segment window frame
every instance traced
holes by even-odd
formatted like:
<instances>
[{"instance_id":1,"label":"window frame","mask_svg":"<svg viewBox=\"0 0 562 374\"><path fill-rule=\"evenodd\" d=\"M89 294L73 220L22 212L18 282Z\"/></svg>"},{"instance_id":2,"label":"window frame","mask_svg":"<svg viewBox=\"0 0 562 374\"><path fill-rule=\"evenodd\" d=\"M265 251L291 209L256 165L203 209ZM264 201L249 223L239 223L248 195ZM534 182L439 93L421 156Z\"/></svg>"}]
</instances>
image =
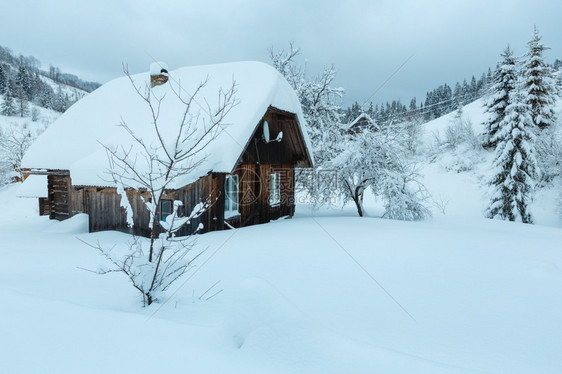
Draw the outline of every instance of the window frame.
<instances>
[{"instance_id":1,"label":"window frame","mask_svg":"<svg viewBox=\"0 0 562 374\"><path fill-rule=\"evenodd\" d=\"M269 188L270 190L269 203L271 207L277 206L281 204L281 174L279 173L271 173L270 176L270 181Z\"/></svg>"},{"instance_id":2,"label":"window frame","mask_svg":"<svg viewBox=\"0 0 562 374\"><path fill-rule=\"evenodd\" d=\"M165 218L169 215L171 215L173 212L174 201L170 199L161 199L159 204L158 211L158 222L163 221L165 222ZM169 203L169 213L168 211L164 212L164 203Z\"/></svg>"},{"instance_id":3,"label":"window frame","mask_svg":"<svg viewBox=\"0 0 562 374\"><path fill-rule=\"evenodd\" d=\"M230 175L226 175L225 180L225 185L224 192L225 190L224 214L224 218L227 219L235 217L239 215L239 176L236 174L232 174Z\"/></svg>"}]
</instances>

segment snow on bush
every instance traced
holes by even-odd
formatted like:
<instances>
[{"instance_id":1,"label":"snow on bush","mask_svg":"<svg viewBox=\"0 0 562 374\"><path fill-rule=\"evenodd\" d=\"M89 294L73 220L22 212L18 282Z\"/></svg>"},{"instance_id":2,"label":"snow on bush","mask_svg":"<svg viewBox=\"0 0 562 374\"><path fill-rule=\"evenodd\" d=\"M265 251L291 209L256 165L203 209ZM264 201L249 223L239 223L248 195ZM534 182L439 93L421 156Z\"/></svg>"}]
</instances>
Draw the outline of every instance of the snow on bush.
<instances>
[{"instance_id":1,"label":"snow on bush","mask_svg":"<svg viewBox=\"0 0 562 374\"><path fill-rule=\"evenodd\" d=\"M483 155L481 142L474 130L472 121L461 112L459 111L455 116L450 125L445 128L443 136L437 130L433 134L433 143L428 146L428 155L433 162L438 162L445 170L458 173L473 170L476 165L483 161Z\"/></svg>"}]
</instances>

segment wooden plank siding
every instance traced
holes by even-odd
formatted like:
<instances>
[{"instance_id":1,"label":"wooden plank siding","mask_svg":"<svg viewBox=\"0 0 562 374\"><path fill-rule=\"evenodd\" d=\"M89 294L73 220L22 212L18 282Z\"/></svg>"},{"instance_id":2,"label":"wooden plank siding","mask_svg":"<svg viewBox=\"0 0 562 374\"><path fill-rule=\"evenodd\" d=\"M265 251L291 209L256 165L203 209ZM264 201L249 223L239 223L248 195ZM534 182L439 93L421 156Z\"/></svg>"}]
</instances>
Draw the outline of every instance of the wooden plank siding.
<instances>
[{"instance_id":1,"label":"wooden plank siding","mask_svg":"<svg viewBox=\"0 0 562 374\"><path fill-rule=\"evenodd\" d=\"M233 220L228 220L228 223L236 227L242 227L256 224L265 223L283 216L291 216L294 212L294 184L293 179L294 169L292 165L288 163L270 164L258 164L246 163L239 166L234 173L239 176L239 207L240 217ZM281 199L280 203L272 206L269 201L270 197L270 176L274 173L280 173L280 193Z\"/></svg>"},{"instance_id":2,"label":"wooden plank siding","mask_svg":"<svg viewBox=\"0 0 562 374\"><path fill-rule=\"evenodd\" d=\"M216 173L209 173L209 174L182 188L174 191L169 191L166 198L173 200L180 200L184 205L184 211L186 215L191 213L192 209L198 204L208 199L213 203L210 208L204 213L200 217L192 219L189 225L184 226L177 234L181 236L191 234L197 230L199 224L203 224L203 229L199 231L200 233L222 229L224 226L223 218L224 214L224 198L221 206L220 199L224 186L224 175L220 175ZM221 211L216 208L221 207ZM222 215L218 214L222 212Z\"/></svg>"},{"instance_id":3,"label":"wooden plank siding","mask_svg":"<svg viewBox=\"0 0 562 374\"><path fill-rule=\"evenodd\" d=\"M108 230L116 230L142 236L149 236L151 231L149 227L150 214L143 201L150 201L151 197L149 192L130 189L125 189L133 214L134 227L129 229L127 222L126 211L121 205L121 196L117 194L116 188L110 187L74 186L72 193L72 214L82 212L89 215L89 231L94 232ZM224 229L224 198L221 202L222 187L224 183L224 174L214 173L201 178L195 182L177 190L166 190L161 199L170 200L180 200L184 205L182 209L184 214L189 214L194 206L208 198L214 203L208 211L192 221L178 232L178 235L187 235L193 233L202 222L203 232Z\"/></svg>"},{"instance_id":4,"label":"wooden plank siding","mask_svg":"<svg viewBox=\"0 0 562 374\"><path fill-rule=\"evenodd\" d=\"M312 167L312 163L304 140L304 136L301 131L298 119L294 114L270 107L267 112L259 123L239 159L237 164L254 163L266 164L289 163L299 167ZM263 125L266 120L268 122L269 130L271 139L275 139L281 131L283 134L281 143L273 140L267 143L262 139L263 129Z\"/></svg>"},{"instance_id":5,"label":"wooden plank siding","mask_svg":"<svg viewBox=\"0 0 562 374\"><path fill-rule=\"evenodd\" d=\"M39 215L41 216L50 215L50 207L49 198L41 197L42 198L38 198L39 208Z\"/></svg>"},{"instance_id":6,"label":"wooden plank siding","mask_svg":"<svg viewBox=\"0 0 562 374\"><path fill-rule=\"evenodd\" d=\"M241 227L264 223L286 216L292 216L294 212L294 168L290 163L268 164L248 164L241 164L233 174L239 175L239 216L228 218L226 226L224 217L225 199L225 181L226 173L210 173L193 183L176 190L167 190L162 199L179 200L184 203L183 214L189 214L194 206L210 197L212 204L207 211L180 230L176 235L183 236L192 234L202 222L204 228L198 232L222 230L230 226ZM128 227L125 209L121 205L121 197L113 187L72 186L70 176L53 176L49 185L50 206L52 217L61 220L81 212L89 215L89 232L115 230L148 237L151 233L148 225L150 217L142 198L148 201L152 198L148 192L131 189L126 189L127 197L133 211L134 228ZM270 205L270 177L272 173L280 173L280 204Z\"/></svg>"},{"instance_id":7,"label":"wooden plank siding","mask_svg":"<svg viewBox=\"0 0 562 374\"><path fill-rule=\"evenodd\" d=\"M58 174L48 175L47 179L48 187L48 197L50 209L49 218L61 221L71 217L72 213L71 205L72 189L70 174Z\"/></svg>"}]
</instances>

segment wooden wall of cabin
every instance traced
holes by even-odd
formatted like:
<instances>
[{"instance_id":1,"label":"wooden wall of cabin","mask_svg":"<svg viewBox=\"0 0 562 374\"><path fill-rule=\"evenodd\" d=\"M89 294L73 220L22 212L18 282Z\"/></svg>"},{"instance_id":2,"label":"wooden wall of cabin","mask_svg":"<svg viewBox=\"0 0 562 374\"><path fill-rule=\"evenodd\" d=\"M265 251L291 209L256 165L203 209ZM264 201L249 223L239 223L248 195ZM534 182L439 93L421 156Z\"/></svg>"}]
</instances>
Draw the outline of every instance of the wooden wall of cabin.
<instances>
[{"instance_id":1,"label":"wooden wall of cabin","mask_svg":"<svg viewBox=\"0 0 562 374\"><path fill-rule=\"evenodd\" d=\"M89 215L89 232L95 232L109 230L115 230L130 233L137 235L146 236L150 235L150 230L148 229L149 213L141 199L141 195L146 199L150 199L150 194L144 191L130 190L126 190L127 196L133 212L134 225L133 228L129 228L127 222L127 218L125 209L121 207L121 196L117 194L116 188L108 187L104 188L100 187L77 186L73 188L72 197L72 214L85 213Z\"/></svg>"},{"instance_id":2,"label":"wooden wall of cabin","mask_svg":"<svg viewBox=\"0 0 562 374\"><path fill-rule=\"evenodd\" d=\"M49 200L49 198L41 197L39 199L38 197L39 215L41 216L50 215L50 209L51 211Z\"/></svg>"},{"instance_id":3,"label":"wooden wall of cabin","mask_svg":"<svg viewBox=\"0 0 562 374\"><path fill-rule=\"evenodd\" d=\"M285 216L292 216L294 212L295 201L294 194L294 169L292 165L288 163L282 164L257 164L247 163L241 165L235 172L239 177L239 205L240 217L239 224L241 227L255 224L266 223L272 220ZM280 173L280 195L281 199L280 203L272 206L269 201L270 195L270 176L274 173Z\"/></svg>"},{"instance_id":4,"label":"wooden wall of cabin","mask_svg":"<svg viewBox=\"0 0 562 374\"><path fill-rule=\"evenodd\" d=\"M207 199L212 203L211 207L199 217L191 220L190 224L183 227L178 233L179 237L191 234L197 230L199 224L203 224L203 228L198 232L201 233L223 229L224 225L224 197L221 199L224 183L224 174L215 173L211 173L180 189L174 191L170 191L164 198L175 200L180 200L184 205L184 215L191 214L193 207Z\"/></svg>"},{"instance_id":5,"label":"wooden wall of cabin","mask_svg":"<svg viewBox=\"0 0 562 374\"><path fill-rule=\"evenodd\" d=\"M292 113L286 112L270 107L256 128L245 149L239 161L239 164L270 164L289 163L294 166L305 167L313 167L312 163L308 155L308 151L306 147L306 143L296 116ZM267 121L271 142L265 142L263 138L265 121ZM279 142L274 139L282 132L282 140Z\"/></svg>"},{"instance_id":6,"label":"wooden wall of cabin","mask_svg":"<svg viewBox=\"0 0 562 374\"><path fill-rule=\"evenodd\" d=\"M239 216L229 219L228 223L235 227L240 227L263 223L285 216L292 216L294 212L294 168L288 164L242 164L235 172L239 177ZM115 230L148 237L150 233L148 226L150 217L141 196L147 201L151 198L149 192L127 189L126 191L129 202L133 211L134 225L132 229L128 227L125 209L121 207L121 197L114 188L79 186L71 186L69 195L58 196L57 201L64 201L69 205L67 217L80 212L89 214L89 231L94 232L106 230ZM225 205L225 173L211 173L195 182L177 190L166 191L162 198L172 200L181 200L184 205L184 214L189 214L195 205L210 197L212 205L208 210L177 233L181 236L188 235L194 232L201 222L204 228L198 232L205 232L225 229L224 209ZM269 200L270 194L270 177L272 173L280 173L280 192L281 202L271 207ZM61 185L65 186L66 179L60 177L56 188L62 189Z\"/></svg>"},{"instance_id":7,"label":"wooden wall of cabin","mask_svg":"<svg viewBox=\"0 0 562 374\"><path fill-rule=\"evenodd\" d=\"M78 186L72 190L72 214L83 212L89 214L89 231L94 232L106 230L116 230L146 237L150 236L151 231L148 226L150 218L149 212L141 198L141 196L148 202L151 198L150 192L127 189L126 193L133 212L134 225L132 229L128 227L125 209L121 207L121 196L117 194L116 188L109 187L105 188L98 187ZM204 228L199 232L205 232L224 228L223 216L217 217L217 213L224 211L224 200L221 205L219 197L223 191L219 186L224 185L224 175L210 174L189 185L177 190L167 190L161 198L171 200L180 200L184 203L183 214L189 214L195 205L210 197L215 203L210 209L199 217L194 219L176 234L180 235L187 235L193 233L202 222Z\"/></svg>"},{"instance_id":8,"label":"wooden wall of cabin","mask_svg":"<svg viewBox=\"0 0 562 374\"><path fill-rule=\"evenodd\" d=\"M48 192L49 216L50 219L55 219L61 221L71 217L72 215L72 185L70 175L66 173L62 173L60 174L50 174L47 176Z\"/></svg>"}]
</instances>

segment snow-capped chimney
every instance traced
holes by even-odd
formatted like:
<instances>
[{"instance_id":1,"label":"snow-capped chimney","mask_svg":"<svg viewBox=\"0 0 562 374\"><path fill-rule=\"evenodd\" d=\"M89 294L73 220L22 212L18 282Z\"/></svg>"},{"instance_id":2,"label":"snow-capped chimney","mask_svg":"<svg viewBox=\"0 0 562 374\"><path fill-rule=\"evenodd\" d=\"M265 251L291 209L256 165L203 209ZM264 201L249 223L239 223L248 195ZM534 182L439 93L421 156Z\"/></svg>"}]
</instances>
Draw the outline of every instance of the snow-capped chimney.
<instances>
[{"instance_id":1,"label":"snow-capped chimney","mask_svg":"<svg viewBox=\"0 0 562 374\"><path fill-rule=\"evenodd\" d=\"M150 76L151 88L166 83L168 80L168 67L166 63L162 62L155 62L150 65Z\"/></svg>"}]
</instances>

